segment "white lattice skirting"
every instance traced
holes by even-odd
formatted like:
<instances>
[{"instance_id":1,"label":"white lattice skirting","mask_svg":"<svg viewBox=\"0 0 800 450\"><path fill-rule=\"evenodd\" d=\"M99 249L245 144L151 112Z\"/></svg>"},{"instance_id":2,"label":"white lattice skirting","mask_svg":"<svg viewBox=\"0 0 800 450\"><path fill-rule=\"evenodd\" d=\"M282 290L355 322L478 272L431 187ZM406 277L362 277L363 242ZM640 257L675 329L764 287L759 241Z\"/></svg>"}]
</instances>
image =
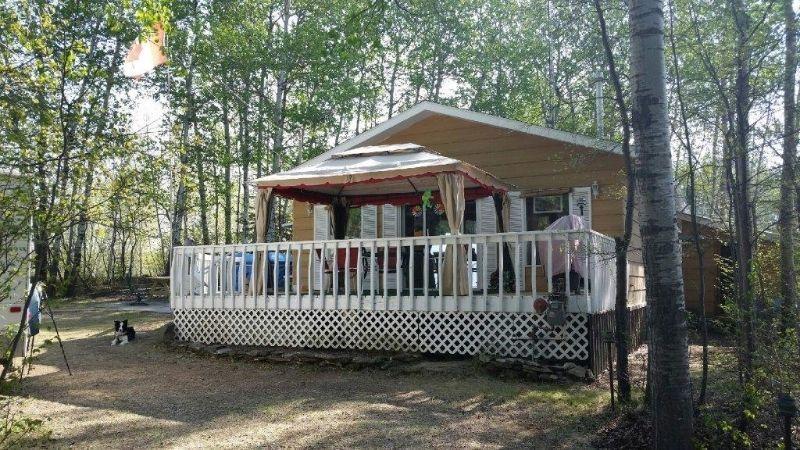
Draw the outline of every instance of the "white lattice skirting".
<instances>
[{"instance_id":1,"label":"white lattice skirting","mask_svg":"<svg viewBox=\"0 0 800 450\"><path fill-rule=\"evenodd\" d=\"M541 315L527 313L481 312L426 312L404 311L325 310L184 309L174 310L177 336L181 340L232 345L242 345L385 350L475 355L482 353L512 357L531 357L556 360L586 361L589 355L588 322L586 314L568 314L566 324L551 331ZM539 336L536 340L529 339L532 334Z\"/></svg>"}]
</instances>

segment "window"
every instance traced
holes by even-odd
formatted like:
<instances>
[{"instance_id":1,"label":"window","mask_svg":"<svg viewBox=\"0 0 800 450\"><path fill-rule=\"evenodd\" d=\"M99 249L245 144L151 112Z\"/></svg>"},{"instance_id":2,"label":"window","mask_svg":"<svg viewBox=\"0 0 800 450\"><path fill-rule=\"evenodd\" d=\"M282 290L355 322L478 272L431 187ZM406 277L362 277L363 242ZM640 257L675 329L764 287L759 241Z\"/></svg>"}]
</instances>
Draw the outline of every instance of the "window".
<instances>
[{"instance_id":1,"label":"window","mask_svg":"<svg viewBox=\"0 0 800 450\"><path fill-rule=\"evenodd\" d=\"M563 197L559 195L555 195L551 196L545 196L533 197L533 212L538 214L553 213L560 213L563 209Z\"/></svg>"},{"instance_id":2,"label":"window","mask_svg":"<svg viewBox=\"0 0 800 450\"><path fill-rule=\"evenodd\" d=\"M561 217L568 215L569 211L569 194L553 195L531 197L526 199L526 226L528 231L540 231L546 229L548 226ZM528 247L526 259L527 263L530 264L532 253ZM541 264L541 255L537 254L536 266Z\"/></svg>"},{"instance_id":3,"label":"window","mask_svg":"<svg viewBox=\"0 0 800 450\"><path fill-rule=\"evenodd\" d=\"M526 221L526 226L528 231L535 231L544 230L548 226L561 217L568 215L569 194L553 195L531 197L526 199L526 210L527 214Z\"/></svg>"}]
</instances>

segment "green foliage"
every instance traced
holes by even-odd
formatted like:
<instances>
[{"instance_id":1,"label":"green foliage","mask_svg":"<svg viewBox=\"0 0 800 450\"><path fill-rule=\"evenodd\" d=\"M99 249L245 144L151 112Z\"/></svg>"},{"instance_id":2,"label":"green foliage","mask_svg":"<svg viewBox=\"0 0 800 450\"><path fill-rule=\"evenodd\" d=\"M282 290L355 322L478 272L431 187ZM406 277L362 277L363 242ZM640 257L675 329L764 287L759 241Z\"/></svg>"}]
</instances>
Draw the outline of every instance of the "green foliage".
<instances>
[{"instance_id":1,"label":"green foliage","mask_svg":"<svg viewBox=\"0 0 800 450\"><path fill-rule=\"evenodd\" d=\"M44 421L40 419L34 419L17 414L12 411L13 406L11 397L0 396L0 445L4 448L22 448L41 445L49 439L50 432L44 428Z\"/></svg>"}]
</instances>

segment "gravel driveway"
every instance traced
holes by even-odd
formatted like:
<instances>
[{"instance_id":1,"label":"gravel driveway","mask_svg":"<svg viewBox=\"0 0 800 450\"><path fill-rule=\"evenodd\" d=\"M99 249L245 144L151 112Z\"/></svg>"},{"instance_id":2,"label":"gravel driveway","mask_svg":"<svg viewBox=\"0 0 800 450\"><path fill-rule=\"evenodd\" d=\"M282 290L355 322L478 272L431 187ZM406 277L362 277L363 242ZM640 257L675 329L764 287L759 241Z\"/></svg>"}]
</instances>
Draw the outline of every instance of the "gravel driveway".
<instances>
[{"instance_id":1,"label":"gravel driveway","mask_svg":"<svg viewBox=\"0 0 800 450\"><path fill-rule=\"evenodd\" d=\"M539 384L501 380L480 375L453 378L443 375L400 375L377 370L351 371L313 366L275 365L197 355L163 345L158 330L170 317L151 313L96 310L80 312L73 308L56 311L74 377L67 376L57 345L46 346L28 376L16 390L18 413L44 419L46 429L53 434L43 445L55 447L243 447L266 446L313 447L504 447L569 448L586 447L596 430L607 416L607 395L601 387L578 384ZM139 339L129 346L110 347L112 320L126 316L136 328ZM41 343L50 333L45 331Z\"/></svg>"}]
</instances>

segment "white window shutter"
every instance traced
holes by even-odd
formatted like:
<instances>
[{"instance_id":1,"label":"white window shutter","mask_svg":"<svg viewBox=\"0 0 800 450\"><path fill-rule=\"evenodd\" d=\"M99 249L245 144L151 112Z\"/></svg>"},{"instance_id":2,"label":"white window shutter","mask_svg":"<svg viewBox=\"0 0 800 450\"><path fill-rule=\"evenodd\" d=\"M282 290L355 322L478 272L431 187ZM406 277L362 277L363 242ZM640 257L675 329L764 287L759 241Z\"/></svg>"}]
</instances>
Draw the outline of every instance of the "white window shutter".
<instances>
[{"instance_id":1,"label":"white window shutter","mask_svg":"<svg viewBox=\"0 0 800 450\"><path fill-rule=\"evenodd\" d=\"M402 233L400 228L401 222L401 208L394 205L383 205L383 223L382 238L392 238L401 237Z\"/></svg>"},{"instance_id":2,"label":"white window shutter","mask_svg":"<svg viewBox=\"0 0 800 450\"><path fill-rule=\"evenodd\" d=\"M520 192L509 192L510 207L509 224L509 232L521 232L526 231L526 203L525 199ZM510 257L513 262L516 258L516 268L523 268L525 263L526 255L524 247L520 248L519 255L517 259L516 244L512 243L509 246L511 252ZM524 270L515 270L517 283L521 283L524 276Z\"/></svg>"},{"instance_id":3,"label":"white window shutter","mask_svg":"<svg viewBox=\"0 0 800 450\"><path fill-rule=\"evenodd\" d=\"M389 205L383 205L382 210L383 215L382 220L382 238L393 238L402 237L401 225L402 225L402 206ZM386 286L389 289L393 290L397 288L397 281L396 274L393 272L388 275ZM401 285L403 285L402 277L401 273Z\"/></svg>"},{"instance_id":4,"label":"white window shutter","mask_svg":"<svg viewBox=\"0 0 800 450\"><path fill-rule=\"evenodd\" d=\"M569 195L569 214L581 216L587 229L592 229L592 219L591 208L592 192L591 187L581 187L577 188L573 188Z\"/></svg>"},{"instance_id":5,"label":"white window shutter","mask_svg":"<svg viewBox=\"0 0 800 450\"><path fill-rule=\"evenodd\" d=\"M330 210L327 205L314 205L313 210L313 217L314 241L329 240L332 234L331 229L331 223ZM316 251L314 257L313 280L313 287L317 290L321 290L319 275L319 265L321 262Z\"/></svg>"},{"instance_id":6,"label":"white window shutter","mask_svg":"<svg viewBox=\"0 0 800 450\"><path fill-rule=\"evenodd\" d=\"M493 197L476 198L476 234L492 234L497 233L497 217ZM488 244L490 245L479 245L477 254L478 270L478 286L483 288L483 253L486 252L486 273L488 278L497 268L497 258L498 250L497 245Z\"/></svg>"},{"instance_id":7,"label":"white window shutter","mask_svg":"<svg viewBox=\"0 0 800 450\"><path fill-rule=\"evenodd\" d=\"M367 239L372 239L377 238L377 206L373 205L365 205L361 207L361 237Z\"/></svg>"},{"instance_id":8,"label":"white window shutter","mask_svg":"<svg viewBox=\"0 0 800 450\"><path fill-rule=\"evenodd\" d=\"M331 224L330 211L328 205L314 205L313 209L314 229L314 240L326 240L330 239L331 234Z\"/></svg>"},{"instance_id":9,"label":"white window shutter","mask_svg":"<svg viewBox=\"0 0 800 450\"><path fill-rule=\"evenodd\" d=\"M526 227L525 200L521 195L520 192L510 192L508 193L510 204L509 228L508 232L524 232Z\"/></svg>"}]
</instances>

